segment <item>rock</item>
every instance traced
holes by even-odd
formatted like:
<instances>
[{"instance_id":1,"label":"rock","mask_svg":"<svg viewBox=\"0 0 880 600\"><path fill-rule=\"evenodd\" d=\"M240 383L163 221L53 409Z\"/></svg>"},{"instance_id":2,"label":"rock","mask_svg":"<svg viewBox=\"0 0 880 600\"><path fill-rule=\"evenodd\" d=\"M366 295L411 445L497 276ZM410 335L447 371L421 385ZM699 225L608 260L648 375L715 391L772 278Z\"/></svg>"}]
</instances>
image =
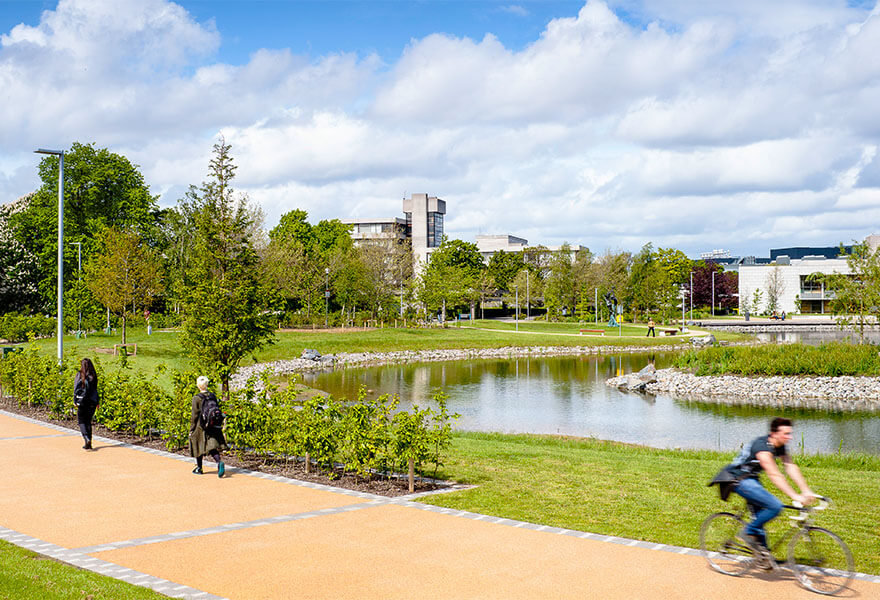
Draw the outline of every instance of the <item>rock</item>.
<instances>
[{"instance_id":1,"label":"rock","mask_svg":"<svg viewBox=\"0 0 880 600\"><path fill-rule=\"evenodd\" d=\"M644 382L645 384L657 382L656 373L656 369L653 363L650 363L644 367L636 374L640 381Z\"/></svg>"},{"instance_id":2,"label":"rock","mask_svg":"<svg viewBox=\"0 0 880 600\"><path fill-rule=\"evenodd\" d=\"M626 388L630 391L640 392L644 392L648 383L644 381L637 375L631 375L626 378Z\"/></svg>"},{"instance_id":3,"label":"rock","mask_svg":"<svg viewBox=\"0 0 880 600\"><path fill-rule=\"evenodd\" d=\"M308 360L317 361L321 359L321 355L317 350L313 349L307 349L302 350L301 358Z\"/></svg>"},{"instance_id":4,"label":"rock","mask_svg":"<svg viewBox=\"0 0 880 600\"><path fill-rule=\"evenodd\" d=\"M717 340L712 334L708 334L710 335L700 337L696 337L691 339L691 343L695 346L710 346L715 344Z\"/></svg>"}]
</instances>

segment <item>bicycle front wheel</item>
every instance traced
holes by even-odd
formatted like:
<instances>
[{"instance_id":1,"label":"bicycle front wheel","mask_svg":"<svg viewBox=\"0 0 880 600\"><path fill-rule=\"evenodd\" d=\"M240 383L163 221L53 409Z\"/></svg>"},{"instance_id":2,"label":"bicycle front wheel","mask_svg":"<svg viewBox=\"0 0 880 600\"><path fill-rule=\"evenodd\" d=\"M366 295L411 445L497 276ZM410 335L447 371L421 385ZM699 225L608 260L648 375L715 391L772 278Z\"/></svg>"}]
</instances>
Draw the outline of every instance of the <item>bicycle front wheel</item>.
<instances>
[{"instance_id":1,"label":"bicycle front wheel","mask_svg":"<svg viewBox=\"0 0 880 600\"><path fill-rule=\"evenodd\" d=\"M737 576L741 575L748 571L753 565L753 551L745 542L738 538L739 531L746 526L745 522L733 514L725 512L720 512L711 515L703 522L700 532L700 547L706 559L715 570L728 575Z\"/></svg>"},{"instance_id":2,"label":"bicycle front wheel","mask_svg":"<svg viewBox=\"0 0 880 600\"><path fill-rule=\"evenodd\" d=\"M795 534L788 547L788 562L798 581L804 587L819 594L835 595L845 588L853 576L854 564L852 555L845 543L834 533L823 528L808 527Z\"/></svg>"}]
</instances>

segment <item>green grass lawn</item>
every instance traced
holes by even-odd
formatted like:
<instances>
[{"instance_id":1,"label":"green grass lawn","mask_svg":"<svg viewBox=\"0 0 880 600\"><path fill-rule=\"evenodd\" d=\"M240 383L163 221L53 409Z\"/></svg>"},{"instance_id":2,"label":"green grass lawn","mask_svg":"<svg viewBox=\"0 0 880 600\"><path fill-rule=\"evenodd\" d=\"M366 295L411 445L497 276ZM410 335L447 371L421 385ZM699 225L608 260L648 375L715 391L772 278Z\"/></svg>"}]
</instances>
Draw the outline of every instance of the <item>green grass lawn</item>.
<instances>
[{"instance_id":1,"label":"green grass lawn","mask_svg":"<svg viewBox=\"0 0 880 600\"><path fill-rule=\"evenodd\" d=\"M457 432L442 476L479 486L473 489L421 499L428 504L542 524L687 547L698 547L699 524L710 513L740 506L738 495L726 503L719 500L717 488L705 486L718 470L733 458L734 452L662 450L580 438ZM816 492L833 498L836 506L818 518L817 523L834 531L846 541L853 553L858 571L880 575L880 549L877 542L880 531L880 457L860 455L797 456L795 460ZM771 541L788 524L782 516L769 526Z\"/></svg>"},{"instance_id":2,"label":"green grass lawn","mask_svg":"<svg viewBox=\"0 0 880 600\"><path fill-rule=\"evenodd\" d=\"M0 540L0 599L67 600L156 600L169 597L150 590L66 564Z\"/></svg>"}]
</instances>

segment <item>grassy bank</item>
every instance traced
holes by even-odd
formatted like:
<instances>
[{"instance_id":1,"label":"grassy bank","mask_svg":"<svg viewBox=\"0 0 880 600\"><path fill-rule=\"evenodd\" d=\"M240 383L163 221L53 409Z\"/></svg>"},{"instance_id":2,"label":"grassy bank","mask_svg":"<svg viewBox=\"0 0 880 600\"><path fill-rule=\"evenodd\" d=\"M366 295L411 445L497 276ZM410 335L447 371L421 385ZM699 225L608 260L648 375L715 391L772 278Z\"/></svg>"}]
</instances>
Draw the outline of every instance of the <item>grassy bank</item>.
<instances>
[{"instance_id":1,"label":"grassy bank","mask_svg":"<svg viewBox=\"0 0 880 600\"><path fill-rule=\"evenodd\" d=\"M130 584L66 564L0 540L0 598L17 599L66 600L157 600L169 597L148 589Z\"/></svg>"},{"instance_id":2,"label":"grassy bank","mask_svg":"<svg viewBox=\"0 0 880 600\"><path fill-rule=\"evenodd\" d=\"M738 496L727 503L720 501L716 489L705 486L720 467L731 460L735 452L661 450L593 440L527 435L456 433L445 469L447 477L480 486L458 493L434 496L422 500L435 505L548 525L688 547L698 547L698 527L709 513L739 505ZM835 500L835 507L817 519L819 525L832 529L848 543L855 557L857 570L880 575L880 553L876 542L880 529L880 510L875 499L880 495L880 457L861 455L795 456L814 490ZM779 518L769 528L772 537L787 526L787 519Z\"/></svg>"},{"instance_id":3,"label":"grassy bank","mask_svg":"<svg viewBox=\"0 0 880 600\"><path fill-rule=\"evenodd\" d=\"M833 342L816 346L797 344L727 347L716 347L686 352L676 358L674 366L692 371L697 375L719 375L723 374L785 376L805 375L822 376L880 376L880 354L877 347L872 345L856 345L839 342Z\"/></svg>"}]
</instances>

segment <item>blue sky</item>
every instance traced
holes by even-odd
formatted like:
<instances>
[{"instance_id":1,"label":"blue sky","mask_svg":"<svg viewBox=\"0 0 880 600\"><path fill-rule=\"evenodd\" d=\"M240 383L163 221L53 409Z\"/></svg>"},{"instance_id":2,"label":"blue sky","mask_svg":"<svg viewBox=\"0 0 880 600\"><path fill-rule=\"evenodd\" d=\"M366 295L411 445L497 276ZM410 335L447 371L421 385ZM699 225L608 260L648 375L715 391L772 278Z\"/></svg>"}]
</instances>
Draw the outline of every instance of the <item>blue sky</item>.
<instances>
[{"instance_id":1,"label":"blue sky","mask_svg":"<svg viewBox=\"0 0 880 600\"><path fill-rule=\"evenodd\" d=\"M447 200L447 234L469 241L478 233L519 235L534 244L580 243L594 250L637 250L645 243L682 249L692 255L719 247L737 254L766 255L770 247L848 243L880 230L880 27L880 11L874 1L818 0L759 1L593 0L583 2L399 1L368 2L100 0L0 1L0 202L10 202L37 186L35 149L90 141L131 158L165 207L173 205L189 186L204 179L212 144L224 134L239 165L237 187L264 210L268 229L288 210L304 208L312 218L400 216L402 195L422 191Z\"/></svg>"}]
</instances>

